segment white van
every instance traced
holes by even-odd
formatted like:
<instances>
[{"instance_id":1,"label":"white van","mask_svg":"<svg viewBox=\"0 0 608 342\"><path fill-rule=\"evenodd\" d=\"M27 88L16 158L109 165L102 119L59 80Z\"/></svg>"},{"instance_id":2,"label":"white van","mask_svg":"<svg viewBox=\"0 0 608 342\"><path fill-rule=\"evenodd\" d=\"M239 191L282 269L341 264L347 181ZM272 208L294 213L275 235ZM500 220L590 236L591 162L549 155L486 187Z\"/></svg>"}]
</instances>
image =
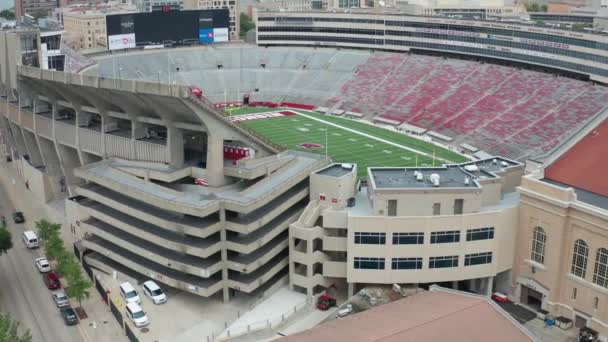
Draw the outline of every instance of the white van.
<instances>
[{"instance_id":1,"label":"white van","mask_svg":"<svg viewBox=\"0 0 608 342\"><path fill-rule=\"evenodd\" d=\"M135 303L140 304L141 302L140 298L137 293L133 286L128 282L127 282L120 284L120 294L127 303Z\"/></svg>"},{"instance_id":2,"label":"white van","mask_svg":"<svg viewBox=\"0 0 608 342\"><path fill-rule=\"evenodd\" d=\"M126 306L126 314L129 319L133 322L136 327L141 327L146 326L150 323L145 313L139 305L135 303L128 303Z\"/></svg>"},{"instance_id":3,"label":"white van","mask_svg":"<svg viewBox=\"0 0 608 342\"><path fill-rule=\"evenodd\" d=\"M38 248L39 246L39 241L37 235L32 231L24 231L22 235L22 239L27 248L32 249Z\"/></svg>"}]
</instances>

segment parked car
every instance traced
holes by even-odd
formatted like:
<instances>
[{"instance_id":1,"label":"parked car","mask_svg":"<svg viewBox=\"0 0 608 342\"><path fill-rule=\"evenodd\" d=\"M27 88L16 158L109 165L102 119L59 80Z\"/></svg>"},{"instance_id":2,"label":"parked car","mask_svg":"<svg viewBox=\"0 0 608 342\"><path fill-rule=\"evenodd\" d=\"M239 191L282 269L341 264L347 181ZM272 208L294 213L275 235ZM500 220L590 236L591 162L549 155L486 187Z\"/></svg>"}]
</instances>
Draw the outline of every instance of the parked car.
<instances>
[{"instance_id":1,"label":"parked car","mask_svg":"<svg viewBox=\"0 0 608 342\"><path fill-rule=\"evenodd\" d=\"M325 311L330 309L331 307L336 306L336 300L325 294L318 297L317 308L320 310Z\"/></svg>"},{"instance_id":2,"label":"parked car","mask_svg":"<svg viewBox=\"0 0 608 342\"><path fill-rule=\"evenodd\" d=\"M351 314L353 311L353 309L352 304L348 304L343 308L337 311L337 317L344 317Z\"/></svg>"},{"instance_id":3,"label":"parked car","mask_svg":"<svg viewBox=\"0 0 608 342\"><path fill-rule=\"evenodd\" d=\"M150 280L143 283L143 291L146 296L152 300L154 304L161 304L166 302L167 300L167 296L162 290L154 281Z\"/></svg>"},{"instance_id":4,"label":"parked car","mask_svg":"<svg viewBox=\"0 0 608 342\"><path fill-rule=\"evenodd\" d=\"M491 297L494 301L501 303L508 302L508 298L506 295L499 292L496 292L492 294Z\"/></svg>"},{"instance_id":5,"label":"parked car","mask_svg":"<svg viewBox=\"0 0 608 342\"><path fill-rule=\"evenodd\" d=\"M137 292L134 288L129 282L125 282L120 285L120 294L127 303L135 303L140 304L141 302L140 297L139 297Z\"/></svg>"},{"instance_id":6,"label":"parked car","mask_svg":"<svg viewBox=\"0 0 608 342\"><path fill-rule=\"evenodd\" d=\"M190 93L198 98L201 98L203 94L201 89L195 86L191 86L189 89Z\"/></svg>"},{"instance_id":7,"label":"parked car","mask_svg":"<svg viewBox=\"0 0 608 342\"><path fill-rule=\"evenodd\" d=\"M47 259L43 257L39 258L36 258L35 260L35 264L40 273L46 273L51 271L51 267Z\"/></svg>"},{"instance_id":8,"label":"parked car","mask_svg":"<svg viewBox=\"0 0 608 342\"><path fill-rule=\"evenodd\" d=\"M15 223L20 224L25 222L25 219L23 213L18 211L19 212L14 212L12 215L14 222Z\"/></svg>"},{"instance_id":9,"label":"parked car","mask_svg":"<svg viewBox=\"0 0 608 342\"><path fill-rule=\"evenodd\" d=\"M145 313L141 307L136 303L128 303L126 306L126 314L129 319L133 322L136 327L143 327L148 325L149 321Z\"/></svg>"},{"instance_id":10,"label":"parked car","mask_svg":"<svg viewBox=\"0 0 608 342\"><path fill-rule=\"evenodd\" d=\"M52 297L57 307L61 308L69 306L69 302L68 298L63 290L59 290L52 293Z\"/></svg>"},{"instance_id":11,"label":"parked car","mask_svg":"<svg viewBox=\"0 0 608 342\"><path fill-rule=\"evenodd\" d=\"M61 286L58 276L54 273L53 272L49 272L43 275L43 280L48 289L52 290L56 290L60 288Z\"/></svg>"},{"instance_id":12,"label":"parked car","mask_svg":"<svg viewBox=\"0 0 608 342\"><path fill-rule=\"evenodd\" d=\"M30 249L34 249L39 248L39 240L35 232L31 231L24 231L22 234L22 240L26 246L26 247Z\"/></svg>"},{"instance_id":13,"label":"parked car","mask_svg":"<svg viewBox=\"0 0 608 342\"><path fill-rule=\"evenodd\" d=\"M74 325L78 323L78 318L75 311L70 307L65 307L60 310L63 319L66 325Z\"/></svg>"}]
</instances>

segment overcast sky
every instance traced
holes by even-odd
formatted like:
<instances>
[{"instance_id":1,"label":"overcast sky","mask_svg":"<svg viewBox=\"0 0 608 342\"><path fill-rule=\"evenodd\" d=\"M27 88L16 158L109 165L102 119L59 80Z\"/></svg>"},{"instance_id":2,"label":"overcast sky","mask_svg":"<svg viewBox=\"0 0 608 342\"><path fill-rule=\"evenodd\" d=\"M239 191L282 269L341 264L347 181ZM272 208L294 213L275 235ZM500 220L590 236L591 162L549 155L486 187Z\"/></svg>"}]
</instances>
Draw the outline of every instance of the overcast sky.
<instances>
[{"instance_id":1,"label":"overcast sky","mask_svg":"<svg viewBox=\"0 0 608 342\"><path fill-rule=\"evenodd\" d=\"M8 8L13 7L14 3L14 1L12 0L0 0L0 10Z\"/></svg>"}]
</instances>

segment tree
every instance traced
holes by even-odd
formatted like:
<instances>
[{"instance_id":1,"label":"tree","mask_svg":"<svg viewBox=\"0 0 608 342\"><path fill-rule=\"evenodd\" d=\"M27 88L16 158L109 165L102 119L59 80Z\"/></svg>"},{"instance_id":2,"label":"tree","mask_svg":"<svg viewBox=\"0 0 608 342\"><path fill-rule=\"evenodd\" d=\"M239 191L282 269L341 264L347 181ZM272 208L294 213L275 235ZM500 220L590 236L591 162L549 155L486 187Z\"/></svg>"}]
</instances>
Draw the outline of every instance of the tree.
<instances>
[{"instance_id":1,"label":"tree","mask_svg":"<svg viewBox=\"0 0 608 342\"><path fill-rule=\"evenodd\" d=\"M243 37L246 35L249 30L254 29L256 27L254 22L245 13L241 12L240 15L240 36Z\"/></svg>"},{"instance_id":2,"label":"tree","mask_svg":"<svg viewBox=\"0 0 608 342\"><path fill-rule=\"evenodd\" d=\"M540 7L540 11L543 12L547 12L548 10L548 5L546 4L542 4Z\"/></svg>"},{"instance_id":3,"label":"tree","mask_svg":"<svg viewBox=\"0 0 608 342\"><path fill-rule=\"evenodd\" d=\"M20 323L12 319L8 314L4 314L0 313L0 342L32 342L32 337L30 331L26 330L23 334L19 335L19 327Z\"/></svg>"},{"instance_id":4,"label":"tree","mask_svg":"<svg viewBox=\"0 0 608 342\"><path fill-rule=\"evenodd\" d=\"M68 279L69 286L66 290L67 294L72 298L76 299L79 303L80 307L82 307L82 300L89 297L90 293L89 290L92 286L91 282L83 278L81 271L76 274L72 275L73 279Z\"/></svg>"},{"instance_id":5,"label":"tree","mask_svg":"<svg viewBox=\"0 0 608 342\"><path fill-rule=\"evenodd\" d=\"M7 230L5 226L1 227L0 228L0 255L1 255L5 253L10 249L13 247L11 233ZM2 342L2 340L0 340L0 342Z\"/></svg>"},{"instance_id":6,"label":"tree","mask_svg":"<svg viewBox=\"0 0 608 342\"><path fill-rule=\"evenodd\" d=\"M48 221L44 219L36 222L35 226L37 230L38 236L42 241L46 241L53 236L59 236L59 234L61 227L59 224L55 224Z\"/></svg>"},{"instance_id":7,"label":"tree","mask_svg":"<svg viewBox=\"0 0 608 342\"><path fill-rule=\"evenodd\" d=\"M45 245L45 249L47 257L51 259L56 259L65 249L63 240L57 235L53 235L48 239L46 240Z\"/></svg>"},{"instance_id":8,"label":"tree","mask_svg":"<svg viewBox=\"0 0 608 342\"><path fill-rule=\"evenodd\" d=\"M30 13L29 14L37 20L38 19L47 17L49 13L48 12L48 11L41 10L37 10Z\"/></svg>"},{"instance_id":9,"label":"tree","mask_svg":"<svg viewBox=\"0 0 608 342\"><path fill-rule=\"evenodd\" d=\"M57 265L55 270L61 275L68 279L75 279L77 273L80 273L80 266L76 262L73 255L68 251L64 249L56 256Z\"/></svg>"},{"instance_id":10,"label":"tree","mask_svg":"<svg viewBox=\"0 0 608 342\"><path fill-rule=\"evenodd\" d=\"M7 9L4 10L0 11L0 17L4 18L8 20L14 20L15 18L15 13Z\"/></svg>"}]
</instances>

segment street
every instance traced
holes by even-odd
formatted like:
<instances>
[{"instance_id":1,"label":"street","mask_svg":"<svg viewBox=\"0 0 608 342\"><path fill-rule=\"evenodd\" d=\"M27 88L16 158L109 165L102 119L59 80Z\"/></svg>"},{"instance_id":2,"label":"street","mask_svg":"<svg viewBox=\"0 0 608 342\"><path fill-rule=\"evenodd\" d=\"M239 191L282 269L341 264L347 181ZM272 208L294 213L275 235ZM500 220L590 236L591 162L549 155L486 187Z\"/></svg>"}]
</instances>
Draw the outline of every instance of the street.
<instances>
[{"instance_id":1,"label":"street","mask_svg":"<svg viewBox=\"0 0 608 342\"><path fill-rule=\"evenodd\" d=\"M34 230L32 220L26 215L26 224L14 224L11 215L14 207L10 202L4 188L0 187L0 213L6 217L8 228L13 238L13 248L6 254L0 256L0 311L5 312L21 323L20 333L25 328L31 331L34 342L82 342L83 339L78 326L66 326L63 321L57 308L51 298L51 291L46 288L39 273L34 264L34 259L42 254L42 249L28 250L20 239L21 233L25 230Z\"/></svg>"}]
</instances>

